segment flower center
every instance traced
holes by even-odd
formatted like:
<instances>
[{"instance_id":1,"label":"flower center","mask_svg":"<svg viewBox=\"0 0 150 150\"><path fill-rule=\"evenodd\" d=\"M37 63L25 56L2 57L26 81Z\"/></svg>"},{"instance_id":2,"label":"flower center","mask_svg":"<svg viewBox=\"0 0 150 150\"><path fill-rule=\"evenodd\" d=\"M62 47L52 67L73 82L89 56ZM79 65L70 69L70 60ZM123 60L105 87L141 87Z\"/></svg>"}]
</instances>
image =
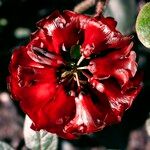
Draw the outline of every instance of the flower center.
<instances>
[{"instance_id":1,"label":"flower center","mask_svg":"<svg viewBox=\"0 0 150 150\"><path fill-rule=\"evenodd\" d=\"M56 67L57 71L56 72L57 80L58 84L60 84L64 86L64 88L69 95L73 95L71 94L74 93L74 95L78 95L81 90L85 92L86 88L87 90L88 81L91 77L91 73L89 72L87 67L89 63L89 59L85 59L80 53L80 45L73 45L70 50L67 50L64 46L62 47L61 56L48 51L37 47L33 47L32 50L27 52L30 58L37 62L41 64L47 65L51 67L51 66Z\"/></svg>"},{"instance_id":2,"label":"flower center","mask_svg":"<svg viewBox=\"0 0 150 150\"><path fill-rule=\"evenodd\" d=\"M65 65L62 65L58 70L59 83L62 84L67 92L67 93L72 94L72 90L76 96L77 93L78 95L78 90L79 92L81 88L82 90L88 82L87 78L83 72L84 69L88 69L85 67L81 67L84 66L88 63L88 60L84 59L84 55L83 57L80 53L80 45L75 45L71 47L70 51L69 51L66 50L62 52L62 55L65 61L66 61Z\"/></svg>"}]
</instances>

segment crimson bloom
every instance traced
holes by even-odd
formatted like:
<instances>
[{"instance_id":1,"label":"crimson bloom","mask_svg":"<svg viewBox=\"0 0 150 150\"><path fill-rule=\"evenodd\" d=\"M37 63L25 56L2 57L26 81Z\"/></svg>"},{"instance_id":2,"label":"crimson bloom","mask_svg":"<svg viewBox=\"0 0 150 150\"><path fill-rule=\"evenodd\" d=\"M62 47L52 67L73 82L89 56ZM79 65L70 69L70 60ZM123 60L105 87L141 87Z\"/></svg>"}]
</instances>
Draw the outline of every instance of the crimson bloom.
<instances>
[{"instance_id":1,"label":"crimson bloom","mask_svg":"<svg viewBox=\"0 0 150 150\"><path fill-rule=\"evenodd\" d=\"M123 36L120 32L116 30L116 22L113 18L100 16L95 17L79 14L69 11L64 11L61 13L56 10L53 14L43 19L37 23L38 29L35 33L32 34L30 42L26 46L22 46L14 50L9 67L10 75L8 79L8 84L14 100L18 100L23 111L32 119L33 123L31 127L35 130L45 129L49 132L55 133L64 138L71 139L75 138L80 135L91 133L101 130L106 126L120 121L125 110L127 110L131 105L133 101L142 88L142 84L140 76L136 74L137 70L136 53L132 50L133 44L131 37L127 36Z\"/></svg>"}]
</instances>

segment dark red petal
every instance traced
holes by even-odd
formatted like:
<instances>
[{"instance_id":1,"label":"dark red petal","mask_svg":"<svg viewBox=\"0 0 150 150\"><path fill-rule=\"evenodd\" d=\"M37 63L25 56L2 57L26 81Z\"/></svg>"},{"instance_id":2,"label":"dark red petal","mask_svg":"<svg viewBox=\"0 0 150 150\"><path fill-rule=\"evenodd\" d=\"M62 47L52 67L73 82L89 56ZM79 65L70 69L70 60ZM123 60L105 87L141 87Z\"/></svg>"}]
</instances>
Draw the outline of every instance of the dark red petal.
<instances>
[{"instance_id":1,"label":"dark red petal","mask_svg":"<svg viewBox=\"0 0 150 150\"><path fill-rule=\"evenodd\" d=\"M69 48L70 50L71 46L76 45L79 40L79 29L76 28L76 26L75 22L70 22L72 23L68 23L65 27L61 28L59 28L55 29L53 33L52 34L52 38L54 47L56 51L60 51L61 50L63 45L67 48L65 49Z\"/></svg>"},{"instance_id":2,"label":"dark red petal","mask_svg":"<svg viewBox=\"0 0 150 150\"><path fill-rule=\"evenodd\" d=\"M65 24L66 24L66 20L65 19L59 11L56 11L49 16L43 19L37 23L37 26L41 28L38 30L38 34L34 35L34 37L38 37L44 42L44 46L50 51L54 52L58 54L60 54L60 50L62 50L58 46L57 42L60 43L63 41L59 41L59 36L58 38L56 34L56 38L54 38L55 34L54 35L54 31L59 29L64 28ZM62 35L65 35L66 33L65 34L61 34L62 38L63 36ZM39 34L41 35L38 35Z\"/></svg>"},{"instance_id":3,"label":"dark red petal","mask_svg":"<svg viewBox=\"0 0 150 150\"><path fill-rule=\"evenodd\" d=\"M112 52L107 55L103 57L101 57L94 59L90 62L89 67L88 67L90 72L93 73L94 77L101 78L109 76L115 77L121 85L123 85L128 82L129 78L134 76L137 70L137 64L135 61L136 55L134 51L130 51L132 47L129 44L129 46L121 50L119 50Z\"/></svg>"},{"instance_id":4,"label":"dark red petal","mask_svg":"<svg viewBox=\"0 0 150 150\"><path fill-rule=\"evenodd\" d=\"M59 67L64 64L64 61L59 55L55 54L52 53L43 49L36 47L35 48L34 46L30 48L27 52L27 53L31 59L37 63L42 64L44 66L55 67L53 68L58 67Z\"/></svg>"},{"instance_id":5,"label":"dark red petal","mask_svg":"<svg viewBox=\"0 0 150 150\"><path fill-rule=\"evenodd\" d=\"M103 31L105 27L103 26L105 25L101 26L100 26L98 22L92 21L90 21L86 26L84 33L84 41L82 45L81 52L85 57L86 55L86 57L91 55L92 53L96 53L101 51L101 50L105 49L106 35ZM110 33L111 31L106 28L106 32Z\"/></svg>"},{"instance_id":6,"label":"dark red petal","mask_svg":"<svg viewBox=\"0 0 150 150\"><path fill-rule=\"evenodd\" d=\"M54 48L52 40L52 37L47 35L44 31L43 29L38 29L37 31L33 33L31 37L31 41L28 43L27 48L29 47L29 48L34 46L37 47L41 48L46 49L51 52L56 53L60 53L58 52L54 49Z\"/></svg>"},{"instance_id":7,"label":"dark red petal","mask_svg":"<svg viewBox=\"0 0 150 150\"><path fill-rule=\"evenodd\" d=\"M101 16L100 21L108 26L112 31L116 31L116 27L117 23L114 19L115 18L109 17L106 18L102 17Z\"/></svg>"},{"instance_id":8,"label":"dark red petal","mask_svg":"<svg viewBox=\"0 0 150 150\"><path fill-rule=\"evenodd\" d=\"M52 32L57 28L62 28L66 22L66 21L62 15L59 11L56 11L54 12L49 16L41 20L37 23L37 26L44 29L49 36L52 36Z\"/></svg>"},{"instance_id":9,"label":"dark red petal","mask_svg":"<svg viewBox=\"0 0 150 150\"><path fill-rule=\"evenodd\" d=\"M24 67L19 66L17 70L18 71L13 72L13 74L10 78L10 82L9 83L12 93L14 97L15 98L20 101L20 104L22 108L30 117L35 123L38 118L37 117L37 113L42 106L43 105L48 101L50 97L51 97L55 94L56 84L56 80L55 71L52 69L42 68L42 70L38 68Z\"/></svg>"},{"instance_id":10,"label":"dark red petal","mask_svg":"<svg viewBox=\"0 0 150 150\"><path fill-rule=\"evenodd\" d=\"M62 49L62 46L66 46L64 47L69 48L73 45L77 44L77 43L79 40L79 30L81 30L77 28L76 23L75 21L68 20L67 18L63 16L65 14L60 14L59 12L55 12L55 13L39 22L38 25L38 26L40 25L44 31L45 32L44 35L46 40L45 41L46 47L50 45L48 44L52 42L53 49L58 55ZM64 19L66 18L67 20ZM54 17L55 15L55 19Z\"/></svg>"},{"instance_id":11,"label":"dark red petal","mask_svg":"<svg viewBox=\"0 0 150 150\"><path fill-rule=\"evenodd\" d=\"M110 104L112 110L116 117L118 121L121 121L122 116L125 110L127 110L131 105L133 101L138 94L140 92L143 85L142 84L141 79L137 74L135 78L134 78L126 84L126 89L129 89L124 92L124 90L119 87L114 80L109 79L109 80L104 81L104 95L105 93L107 97ZM108 121L109 123L109 120L106 120L106 122Z\"/></svg>"},{"instance_id":12,"label":"dark red petal","mask_svg":"<svg viewBox=\"0 0 150 150\"><path fill-rule=\"evenodd\" d=\"M69 22L76 22L76 27L83 30L85 29L86 25L87 24L89 20L91 20L92 17L88 16L89 15L78 14L78 13L66 10L64 11L63 12L65 19Z\"/></svg>"},{"instance_id":13,"label":"dark red petal","mask_svg":"<svg viewBox=\"0 0 150 150\"><path fill-rule=\"evenodd\" d=\"M50 97L46 104L42 107L38 113L38 117L40 118L37 124L35 125L39 128L42 128L48 130L52 132L57 132L57 129L59 134L59 129L63 130L64 126L74 117L75 113L75 106L74 97L70 96L67 96L67 95L62 86L60 85L61 86L57 87L55 95L51 98Z\"/></svg>"},{"instance_id":14,"label":"dark red petal","mask_svg":"<svg viewBox=\"0 0 150 150\"><path fill-rule=\"evenodd\" d=\"M90 86L89 88L90 92L90 95L95 106L98 110L100 112L98 113L102 115L97 118L100 120L101 124L103 124L104 127L117 122L118 121L117 118L114 113L110 105L107 95L102 92L104 91L98 91L100 90L95 88L97 87L92 86L94 87ZM97 120L94 120L95 123L97 123ZM99 82L97 82L100 84L103 84ZM96 128L99 130L101 129Z\"/></svg>"},{"instance_id":15,"label":"dark red petal","mask_svg":"<svg viewBox=\"0 0 150 150\"><path fill-rule=\"evenodd\" d=\"M104 92L104 85L94 78L93 77L89 79L88 80L88 81L92 86L94 88L98 91L102 93Z\"/></svg>"},{"instance_id":16,"label":"dark red petal","mask_svg":"<svg viewBox=\"0 0 150 150\"><path fill-rule=\"evenodd\" d=\"M77 135L69 133L64 132L63 128L61 127L57 128L49 129L46 129L46 131L56 134L61 137L65 139L74 140L72 139L76 139L79 137ZM40 129L41 128L37 128L37 126L33 123L32 122L31 129L32 129L36 131L39 131Z\"/></svg>"},{"instance_id":17,"label":"dark red petal","mask_svg":"<svg viewBox=\"0 0 150 150\"><path fill-rule=\"evenodd\" d=\"M46 130L52 133L55 133L59 136L65 139L74 140L72 139L77 139L78 137L79 136L71 133L67 133L63 131L65 130L61 128L56 128L58 129L51 131L53 130Z\"/></svg>"},{"instance_id":18,"label":"dark red petal","mask_svg":"<svg viewBox=\"0 0 150 150\"><path fill-rule=\"evenodd\" d=\"M128 45L130 41L130 37L125 37L120 33L114 29L111 28L115 27L115 23L116 25L115 21L109 18L102 18L102 21L96 22L98 21L92 20L91 20L87 23L85 28L84 31L84 41L82 45L81 53L86 57L90 56L93 52L95 54L100 53L100 52L109 48L123 48L127 43Z\"/></svg>"},{"instance_id":19,"label":"dark red petal","mask_svg":"<svg viewBox=\"0 0 150 150\"><path fill-rule=\"evenodd\" d=\"M97 104L97 108L98 106L100 112L103 113L103 117L104 116L104 111L105 113L106 118L105 116L104 122L108 125L116 122L121 121L122 116L125 110L129 108L131 105L133 101L140 91L142 87L141 76L142 75L138 74L137 75L124 85L124 87L122 88L117 84L115 80L111 79L107 79L102 81L101 82L93 78L89 79L89 83L93 86L93 90L92 88L90 88L91 94L94 93L95 96L93 100L97 98L100 99L95 103L95 107ZM96 90L96 91L94 90L95 88ZM105 100L105 104L104 102Z\"/></svg>"},{"instance_id":20,"label":"dark red petal","mask_svg":"<svg viewBox=\"0 0 150 150\"><path fill-rule=\"evenodd\" d=\"M90 96L85 96L81 94L78 95L80 96L75 98L76 108L76 114L74 118L65 126L65 131L68 133L78 134L82 134L91 133L98 130L102 130L104 128L105 124L102 119L103 117L103 112L99 111L97 107L94 104L91 99Z\"/></svg>"},{"instance_id":21,"label":"dark red petal","mask_svg":"<svg viewBox=\"0 0 150 150\"><path fill-rule=\"evenodd\" d=\"M43 68L43 66L37 63L31 59L27 53L28 49L26 47L22 46L23 47L20 47L14 50L14 52L12 56L11 61L9 68L9 70L13 72L14 71L17 69L19 65L22 66L30 66L39 68ZM14 68L15 70L13 70Z\"/></svg>"},{"instance_id":22,"label":"dark red petal","mask_svg":"<svg viewBox=\"0 0 150 150\"><path fill-rule=\"evenodd\" d=\"M63 11L64 17L67 19L65 20L75 21L75 18L76 20L79 16L80 15L82 14L78 14L75 12L67 10L65 10Z\"/></svg>"}]
</instances>

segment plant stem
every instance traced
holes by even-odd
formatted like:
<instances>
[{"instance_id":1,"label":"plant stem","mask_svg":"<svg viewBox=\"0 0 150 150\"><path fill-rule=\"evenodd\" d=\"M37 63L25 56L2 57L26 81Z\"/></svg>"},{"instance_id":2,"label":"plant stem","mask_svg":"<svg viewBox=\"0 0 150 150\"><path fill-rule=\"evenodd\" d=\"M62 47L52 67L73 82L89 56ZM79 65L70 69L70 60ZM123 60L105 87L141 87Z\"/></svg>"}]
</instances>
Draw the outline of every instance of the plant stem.
<instances>
[{"instance_id":1,"label":"plant stem","mask_svg":"<svg viewBox=\"0 0 150 150\"><path fill-rule=\"evenodd\" d=\"M85 11L96 4L95 3L96 0L85 0L81 2L74 7L74 11L78 13L81 13Z\"/></svg>"},{"instance_id":2,"label":"plant stem","mask_svg":"<svg viewBox=\"0 0 150 150\"><path fill-rule=\"evenodd\" d=\"M108 3L108 0L96 0L96 4L95 13L95 17L98 16L100 16L102 13L105 7L106 3Z\"/></svg>"},{"instance_id":3,"label":"plant stem","mask_svg":"<svg viewBox=\"0 0 150 150\"><path fill-rule=\"evenodd\" d=\"M95 15L93 16L98 16L102 13L104 8L106 4L107 2L108 4L108 0L85 0L81 2L74 7L74 11L78 13L81 13L87 10L91 7L95 5L96 5L95 10Z\"/></svg>"}]
</instances>

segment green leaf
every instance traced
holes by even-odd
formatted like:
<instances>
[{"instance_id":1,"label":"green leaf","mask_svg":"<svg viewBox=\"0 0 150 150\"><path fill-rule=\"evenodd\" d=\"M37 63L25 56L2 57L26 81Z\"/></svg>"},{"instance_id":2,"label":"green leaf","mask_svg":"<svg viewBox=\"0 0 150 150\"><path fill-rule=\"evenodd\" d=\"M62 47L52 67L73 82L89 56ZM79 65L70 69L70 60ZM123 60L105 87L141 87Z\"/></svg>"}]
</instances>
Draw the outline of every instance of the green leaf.
<instances>
[{"instance_id":1,"label":"green leaf","mask_svg":"<svg viewBox=\"0 0 150 150\"><path fill-rule=\"evenodd\" d=\"M145 47L150 48L150 2L148 3L142 7L141 11L140 12L138 15L136 23L136 31L139 39Z\"/></svg>"},{"instance_id":2,"label":"green leaf","mask_svg":"<svg viewBox=\"0 0 150 150\"><path fill-rule=\"evenodd\" d=\"M74 59L79 59L81 55L80 52L80 45L74 45L71 47L70 54L71 58Z\"/></svg>"},{"instance_id":3,"label":"green leaf","mask_svg":"<svg viewBox=\"0 0 150 150\"><path fill-rule=\"evenodd\" d=\"M4 142L0 141L0 150L14 150L11 146Z\"/></svg>"},{"instance_id":4,"label":"green leaf","mask_svg":"<svg viewBox=\"0 0 150 150\"><path fill-rule=\"evenodd\" d=\"M43 130L37 131L32 130L30 127L32 123L31 119L27 116L26 116L24 124L24 136L26 147L33 150L56 150L57 148L58 143L58 139L56 135Z\"/></svg>"}]
</instances>

